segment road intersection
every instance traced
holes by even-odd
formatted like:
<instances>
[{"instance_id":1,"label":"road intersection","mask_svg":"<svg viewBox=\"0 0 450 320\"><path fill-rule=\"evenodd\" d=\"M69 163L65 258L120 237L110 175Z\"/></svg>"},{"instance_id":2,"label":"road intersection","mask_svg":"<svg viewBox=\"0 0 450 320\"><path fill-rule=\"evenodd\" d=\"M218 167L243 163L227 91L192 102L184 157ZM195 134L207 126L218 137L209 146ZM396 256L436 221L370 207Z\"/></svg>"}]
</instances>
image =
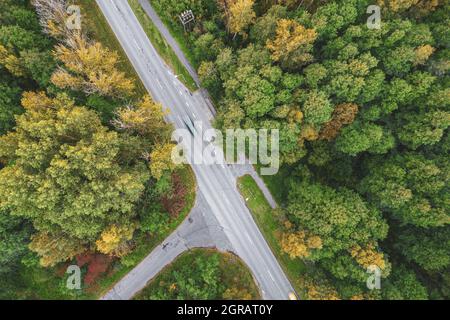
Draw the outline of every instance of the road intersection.
<instances>
[{"instance_id":1,"label":"road intersection","mask_svg":"<svg viewBox=\"0 0 450 320\"><path fill-rule=\"evenodd\" d=\"M201 199L202 204L201 214L206 220L215 222L210 226L216 226L220 229L214 237L223 237L223 249L232 251L240 257L247 265L251 271L260 289L264 299L288 299L290 294L294 290L262 235L237 188L236 181L236 174L240 169L233 170L233 166L217 164L213 165L195 164L192 167L198 182L198 195ZM145 86L155 101L160 103L171 111L165 119L179 129L186 129L185 119L200 121L205 129L212 128L211 121L213 115L202 93L197 92L193 94L188 91L157 53L135 16L127 1L121 0L96 0L103 13ZM144 286L149 277L175 258L185 246L177 245L175 250L164 258L164 251L155 251L135 269L117 284L104 298L109 299L129 299ZM161 266L150 272L146 269L150 263L158 260ZM193 156L192 152L202 148L194 148L193 150L187 149L188 156ZM139 270L147 277L138 276ZM211 243L217 244L214 238ZM249 166L249 171L254 170Z\"/></svg>"}]
</instances>

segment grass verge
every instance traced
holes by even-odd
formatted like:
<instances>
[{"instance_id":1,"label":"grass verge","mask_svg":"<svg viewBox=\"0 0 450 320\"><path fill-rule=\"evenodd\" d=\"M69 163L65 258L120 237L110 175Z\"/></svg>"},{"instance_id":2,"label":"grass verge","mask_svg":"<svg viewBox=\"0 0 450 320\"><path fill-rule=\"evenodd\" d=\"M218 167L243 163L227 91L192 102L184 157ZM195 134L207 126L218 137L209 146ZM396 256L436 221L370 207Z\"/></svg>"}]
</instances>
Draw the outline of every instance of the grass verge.
<instances>
[{"instance_id":1,"label":"grass verge","mask_svg":"<svg viewBox=\"0 0 450 320\"><path fill-rule=\"evenodd\" d=\"M177 295L176 291L179 284L175 275L182 276L183 281L191 282L193 278L197 278L204 276L197 273L198 271L194 266L198 266L197 259L203 259L202 265L215 255L219 257L218 273L219 275L218 283L222 285L224 289L236 288L240 290L244 289L248 299L256 300L261 299L260 294L250 272L245 264L235 255L228 253L221 253L212 249L193 249L182 254L171 264L164 269L153 279L152 279L142 291L136 295L135 300L148 300L155 295L156 292L161 291L169 298L175 299ZM199 290L208 290L207 284L203 289L196 287L197 295ZM222 300L223 296L218 296L213 299ZM184 297L188 299L191 297Z\"/></svg>"},{"instance_id":2,"label":"grass verge","mask_svg":"<svg viewBox=\"0 0 450 320\"><path fill-rule=\"evenodd\" d=\"M267 175L261 176L272 195L277 203L280 204L286 203L288 194L288 189L286 185L286 182L291 174L292 168L285 166L281 166L277 174L273 175ZM257 172L261 171L260 170L260 166L256 166Z\"/></svg>"},{"instance_id":3,"label":"grass verge","mask_svg":"<svg viewBox=\"0 0 450 320\"><path fill-rule=\"evenodd\" d=\"M287 255L282 252L278 239L281 233L281 227L280 225L281 217L277 217L277 213L272 209L254 180L250 175L244 175L238 179L238 187L242 195L246 201L247 206L251 212L258 226L272 250L273 252L297 293L302 295L304 291L300 285L299 281L302 274L306 271L306 267L302 260L298 259L292 259Z\"/></svg>"},{"instance_id":4,"label":"grass verge","mask_svg":"<svg viewBox=\"0 0 450 320\"><path fill-rule=\"evenodd\" d=\"M162 58L177 75L180 75L180 80L190 89L188 90L194 91L198 89L193 79L187 70L184 66L179 60L174 51L166 41L157 28L142 8L137 0L128 0L129 3L136 16L144 30L147 35L157 51Z\"/></svg>"}]
</instances>

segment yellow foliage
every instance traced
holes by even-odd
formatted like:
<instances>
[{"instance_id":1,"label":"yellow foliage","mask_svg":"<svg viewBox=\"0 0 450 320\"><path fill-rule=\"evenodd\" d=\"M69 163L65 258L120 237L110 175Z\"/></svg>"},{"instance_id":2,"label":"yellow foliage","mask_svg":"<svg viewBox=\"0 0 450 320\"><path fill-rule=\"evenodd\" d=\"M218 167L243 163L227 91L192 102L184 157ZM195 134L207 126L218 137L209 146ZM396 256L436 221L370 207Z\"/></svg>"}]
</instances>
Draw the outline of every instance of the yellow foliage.
<instances>
[{"instance_id":1,"label":"yellow foliage","mask_svg":"<svg viewBox=\"0 0 450 320\"><path fill-rule=\"evenodd\" d=\"M70 74L66 71L63 69L58 69L52 74L51 78L51 82L55 85L60 88L69 88L72 90L76 90L82 87L83 86L83 82L82 78L77 77Z\"/></svg>"},{"instance_id":2,"label":"yellow foliage","mask_svg":"<svg viewBox=\"0 0 450 320\"><path fill-rule=\"evenodd\" d=\"M254 0L235 0L229 7L229 14L228 25L230 32L235 34L238 33L243 33L244 29L253 22L256 16L255 12L253 10Z\"/></svg>"},{"instance_id":3,"label":"yellow foliage","mask_svg":"<svg viewBox=\"0 0 450 320\"><path fill-rule=\"evenodd\" d=\"M67 237L66 235L51 235L46 232L41 232L31 236L31 243L29 244L29 248L40 256L40 264L44 267L48 267L53 266L60 262L66 261L85 251L84 247L79 240Z\"/></svg>"},{"instance_id":4,"label":"yellow foliage","mask_svg":"<svg viewBox=\"0 0 450 320\"><path fill-rule=\"evenodd\" d=\"M3 135L0 135L0 163L6 165L8 161L8 159L12 159L14 157L17 146L19 142L18 143L17 135L13 132L9 132Z\"/></svg>"},{"instance_id":5,"label":"yellow foliage","mask_svg":"<svg viewBox=\"0 0 450 320\"><path fill-rule=\"evenodd\" d=\"M378 266L380 269L385 270L386 264L383 253L377 251L374 244L372 243L363 248L358 245L354 246L350 251L351 256L356 260L358 264L365 268L370 267L368 266L374 265Z\"/></svg>"},{"instance_id":6,"label":"yellow foliage","mask_svg":"<svg viewBox=\"0 0 450 320\"><path fill-rule=\"evenodd\" d=\"M408 9L412 6L417 4L420 0L378 0L379 5L384 6L390 9L391 11L396 12Z\"/></svg>"},{"instance_id":7,"label":"yellow foliage","mask_svg":"<svg viewBox=\"0 0 450 320\"><path fill-rule=\"evenodd\" d=\"M415 56L414 65L422 65L426 63L426 62L436 49L429 45L422 45L424 46L419 46L415 51Z\"/></svg>"},{"instance_id":8,"label":"yellow foliage","mask_svg":"<svg viewBox=\"0 0 450 320\"><path fill-rule=\"evenodd\" d=\"M122 130L127 130L135 132L142 136L157 138L160 140L159 137L168 135L171 127L165 123L164 116L169 113L162 110L162 105L154 102L149 95L146 95L136 107L127 107L119 109L116 113L117 119L113 122L117 129Z\"/></svg>"},{"instance_id":9,"label":"yellow foliage","mask_svg":"<svg viewBox=\"0 0 450 320\"><path fill-rule=\"evenodd\" d=\"M55 47L54 56L63 63L64 67L56 71L52 78L52 82L57 86L61 88L70 88L74 90L82 90L87 94L96 93L107 96L128 96L132 95L134 89L134 85L133 81L127 78L124 73L117 70L116 66L118 62L118 54L102 46L102 44L97 42L89 43L81 33L74 34L66 41L67 45L61 44Z\"/></svg>"},{"instance_id":10,"label":"yellow foliage","mask_svg":"<svg viewBox=\"0 0 450 320\"><path fill-rule=\"evenodd\" d=\"M407 10L411 8L415 8L417 13L423 14L434 10L440 4L440 0L378 0L379 5L387 8L391 11L395 12L399 12Z\"/></svg>"},{"instance_id":11,"label":"yellow foliage","mask_svg":"<svg viewBox=\"0 0 450 320\"><path fill-rule=\"evenodd\" d=\"M4 66L9 72L15 76L19 77L24 76L26 72L22 66L19 59L14 55L8 52L8 50L2 45L0 45L0 64Z\"/></svg>"},{"instance_id":12,"label":"yellow foliage","mask_svg":"<svg viewBox=\"0 0 450 320\"><path fill-rule=\"evenodd\" d=\"M173 292L174 291L177 289L177 284L176 283L172 283L169 287L169 291Z\"/></svg>"},{"instance_id":13,"label":"yellow foliage","mask_svg":"<svg viewBox=\"0 0 450 320\"><path fill-rule=\"evenodd\" d=\"M293 226L293 225L289 220L285 220L287 221L284 221L284 227L286 230L290 230Z\"/></svg>"},{"instance_id":14,"label":"yellow foliage","mask_svg":"<svg viewBox=\"0 0 450 320\"><path fill-rule=\"evenodd\" d=\"M52 20L49 20L47 23L46 27L47 27L48 34L55 38L57 38L65 35L65 28L63 28Z\"/></svg>"},{"instance_id":15,"label":"yellow foliage","mask_svg":"<svg viewBox=\"0 0 450 320\"><path fill-rule=\"evenodd\" d=\"M320 249L322 246L322 242L319 236L309 236L303 231L299 231L295 233L283 233L281 241L281 246L283 251L289 255L292 259L297 258L305 258L309 256L311 249Z\"/></svg>"},{"instance_id":16,"label":"yellow foliage","mask_svg":"<svg viewBox=\"0 0 450 320\"><path fill-rule=\"evenodd\" d=\"M115 225L111 225L110 227L102 232L99 240L96 241L96 245L99 252L116 256L120 257L125 255L129 252L130 248L127 242L132 239L133 234L135 229L135 225L119 226Z\"/></svg>"},{"instance_id":17,"label":"yellow foliage","mask_svg":"<svg viewBox=\"0 0 450 320\"><path fill-rule=\"evenodd\" d=\"M307 277L309 278L301 278L300 281L301 285L306 291L306 298L309 300L340 300L339 296L336 290L327 282L322 279L321 281Z\"/></svg>"},{"instance_id":18,"label":"yellow foliage","mask_svg":"<svg viewBox=\"0 0 450 320\"><path fill-rule=\"evenodd\" d=\"M307 29L294 20L286 19L280 19L277 24L276 35L275 40L268 40L266 46L272 53L272 60L277 61L291 59L290 55L295 52L299 51L295 58L296 62L301 63L312 60L312 55L307 52L310 45L314 42L317 37L317 32L313 29ZM298 49L305 49L302 51Z\"/></svg>"},{"instance_id":19,"label":"yellow foliage","mask_svg":"<svg viewBox=\"0 0 450 320\"><path fill-rule=\"evenodd\" d=\"M330 141L337 137L341 129L344 125L351 124L354 120L359 110L358 104L350 103L344 103L336 106L331 120L324 124L320 132L319 139L326 140Z\"/></svg>"},{"instance_id":20,"label":"yellow foliage","mask_svg":"<svg viewBox=\"0 0 450 320\"><path fill-rule=\"evenodd\" d=\"M172 159L172 152L174 145L170 143L160 144L156 145L154 149L150 154L149 158L150 162L149 166L150 166L151 175L158 180L163 176L164 172L169 171L173 171L177 166Z\"/></svg>"},{"instance_id":21,"label":"yellow foliage","mask_svg":"<svg viewBox=\"0 0 450 320\"><path fill-rule=\"evenodd\" d=\"M308 125L304 125L301 132L301 137L306 140L310 141L314 141L318 139L319 135L319 133L314 127L314 126L307 124Z\"/></svg>"},{"instance_id":22,"label":"yellow foliage","mask_svg":"<svg viewBox=\"0 0 450 320\"><path fill-rule=\"evenodd\" d=\"M303 113L299 110L298 109L295 109L291 110L288 116L289 121L299 123L301 123L304 117Z\"/></svg>"}]
</instances>

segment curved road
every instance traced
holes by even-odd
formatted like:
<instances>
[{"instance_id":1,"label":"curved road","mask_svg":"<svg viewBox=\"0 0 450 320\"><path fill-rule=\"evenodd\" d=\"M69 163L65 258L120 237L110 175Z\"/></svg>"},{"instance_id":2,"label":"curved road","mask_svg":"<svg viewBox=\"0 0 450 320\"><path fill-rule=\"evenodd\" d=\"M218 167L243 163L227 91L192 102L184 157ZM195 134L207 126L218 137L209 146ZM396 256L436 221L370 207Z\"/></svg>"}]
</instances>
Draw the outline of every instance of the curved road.
<instances>
[{"instance_id":1,"label":"curved road","mask_svg":"<svg viewBox=\"0 0 450 320\"><path fill-rule=\"evenodd\" d=\"M261 290L264 299L288 299L289 293L294 291L292 287L258 228L236 186L236 179L231 168L226 165L192 165L198 184L199 192L209 207L210 213L214 216L228 240L234 252L247 264L254 276ZM165 119L176 127L174 128L187 129L186 123L190 118L193 122L200 121L204 129L212 128L210 120L212 115L206 101L201 94L191 94L162 60L149 40L126 0L96 0L126 53L143 82L155 101L159 102L165 107L170 109L170 113ZM192 157L201 154L201 142L197 141L193 149L186 149L187 156Z\"/></svg>"}]
</instances>

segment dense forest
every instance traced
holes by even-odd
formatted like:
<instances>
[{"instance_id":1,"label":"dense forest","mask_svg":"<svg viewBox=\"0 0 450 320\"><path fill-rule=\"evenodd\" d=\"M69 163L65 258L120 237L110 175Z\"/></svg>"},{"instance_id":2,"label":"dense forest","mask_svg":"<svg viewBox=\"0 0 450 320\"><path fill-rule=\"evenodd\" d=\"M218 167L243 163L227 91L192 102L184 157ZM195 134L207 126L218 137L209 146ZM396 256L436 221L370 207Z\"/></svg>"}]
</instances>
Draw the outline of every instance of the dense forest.
<instances>
[{"instance_id":1,"label":"dense forest","mask_svg":"<svg viewBox=\"0 0 450 320\"><path fill-rule=\"evenodd\" d=\"M85 274L85 284L90 284L115 261L131 264L138 262L126 260L142 238L155 235L168 228L183 208L187 189L171 159L170 126L164 122L165 111L148 96L139 96L135 89L136 83L117 67L121 62L118 54L91 37L88 29L70 30L65 22L67 17L64 2L40 0L30 1L0 0L0 282L0 298L52 298L56 293L43 297L29 288L30 282L42 287L47 278L39 278L44 269L54 270L64 262L72 261L82 267Z\"/></svg>"},{"instance_id":2,"label":"dense forest","mask_svg":"<svg viewBox=\"0 0 450 320\"><path fill-rule=\"evenodd\" d=\"M272 190L279 203L280 245L285 255L308 266L292 280L301 283L300 299L448 299L450 295L450 225L449 160L450 90L449 85L450 3L446 0L150 0L155 8L177 37L216 103L218 114L215 125L219 128L261 128L280 129L281 187ZM98 276L138 262L132 255L141 243L169 230L185 206L188 186L182 185L183 176L170 159L172 146L170 140L171 126L164 123L165 110L137 90L138 82L121 68L123 56L95 38L84 25L81 31L66 28L66 9L49 0L0 0L0 298L54 298L54 292L44 295L29 286L42 286L72 263L82 267L85 287L96 282ZM381 8L381 29L367 28L367 6L375 4ZM368 266L380 267L382 278L380 291L367 289ZM177 15L190 8L197 19L185 33ZM219 274L217 258L210 261L197 260L198 268ZM215 279L216 289L210 296L224 296L224 289ZM167 298L167 290L156 290L151 297ZM62 298L73 297L59 287ZM187 286L173 295L185 296ZM194 282L204 285L205 278L194 278ZM171 282L178 273L168 275Z\"/></svg>"},{"instance_id":3,"label":"dense forest","mask_svg":"<svg viewBox=\"0 0 450 320\"><path fill-rule=\"evenodd\" d=\"M280 130L280 149L285 176L284 185L274 192L287 191L282 196L283 231L279 239L284 252L294 259L302 258L310 267L306 273L298 276L308 299L448 299L450 295L450 244L449 143L448 128L450 124L449 51L450 7L448 1L400 0L373 1L357 0L313 1L281 0L151 0L152 4L184 47L192 63L197 66L202 83L215 99L219 112L216 124L219 128L267 128ZM368 290L366 286L367 268L372 265L380 267L383 279L381 290ZM367 27L367 7L374 4L381 8L381 29ZM187 33L178 21L178 13L191 9L197 18Z\"/></svg>"}]
</instances>

